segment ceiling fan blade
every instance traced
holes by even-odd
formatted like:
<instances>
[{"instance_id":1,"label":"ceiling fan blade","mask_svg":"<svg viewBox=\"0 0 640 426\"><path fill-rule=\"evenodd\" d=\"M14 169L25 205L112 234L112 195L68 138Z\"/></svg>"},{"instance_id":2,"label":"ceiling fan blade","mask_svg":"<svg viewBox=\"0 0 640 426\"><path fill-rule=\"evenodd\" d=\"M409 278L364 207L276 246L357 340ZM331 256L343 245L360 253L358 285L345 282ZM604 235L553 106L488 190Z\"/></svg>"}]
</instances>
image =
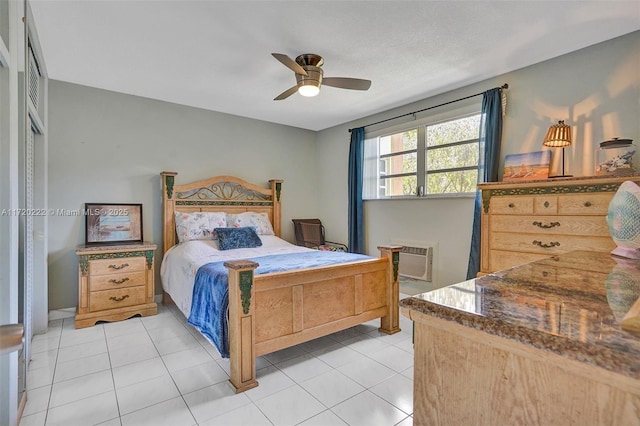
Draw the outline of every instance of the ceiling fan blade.
<instances>
[{"instance_id":1,"label":"ceiling fan blade","mask_svg":"<svg viewBox=\"0 0 640 426\"><path fill-rule=\"evenodd\" d=\"M296 85L286 90L276 97L275 96L274 100L282 100L287 98L293 94L298 90L298 86Z\"/></svg>"},{"instance_id":2,"label":"ceiling fan blade","mask_svg":"<svg viewBox=\"0 0 640 426\"><path fill-rule=\"evenodd\" d=\"M272 56L289 68L297 74L307 76L307 72L296 62L292 59L287 56L288 55L277 53L272 53Z\"/></svg>"},{"instance_id":3,"label":"ceiling fan blade","mask_svg":"<svg viewBox=\"0 0 640 426\"><path fill-rule=\"evenodd\" d=\"M322 84L328 86L339 88L355 90L368 90L371 85L371 81L362 79L351 78L333 77L324 77L322 80Z\"/></svg>"}]
</instances>

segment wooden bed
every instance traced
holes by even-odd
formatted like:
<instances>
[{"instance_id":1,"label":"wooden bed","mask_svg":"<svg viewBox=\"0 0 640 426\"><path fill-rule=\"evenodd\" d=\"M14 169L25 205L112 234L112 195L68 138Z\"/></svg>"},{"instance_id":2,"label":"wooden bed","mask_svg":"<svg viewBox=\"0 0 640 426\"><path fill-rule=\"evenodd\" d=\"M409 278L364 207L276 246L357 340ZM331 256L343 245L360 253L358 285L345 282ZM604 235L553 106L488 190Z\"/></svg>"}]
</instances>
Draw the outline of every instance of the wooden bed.
<instances>
[{"instance_id":1,"label":"wooden bed","mask_svg":"<svg viewBox=\"0 0 640 426\"><path fill-rule=\"evenodd\" d=\"M364 261L266 274L253 275L257 263L241 259L225 263L229 273L229 330L230 352L230 382L239 393L257 386L255 363L256 357L301 343L381 317L380 331L390 334L399 332L399 300L398 267L400 246L380 246L381 257ZM175 185L176 172L162 172L163 216L163 253L176 244L175 212L209 211L235 213L250 211L267 213L272 223L275 235L281 237L281 196L282 180L270 180L268 189L231 176L220 176L183 185ZM170 296L163 291L163 303L171 303Z\"/></svg>"}]
</instances>

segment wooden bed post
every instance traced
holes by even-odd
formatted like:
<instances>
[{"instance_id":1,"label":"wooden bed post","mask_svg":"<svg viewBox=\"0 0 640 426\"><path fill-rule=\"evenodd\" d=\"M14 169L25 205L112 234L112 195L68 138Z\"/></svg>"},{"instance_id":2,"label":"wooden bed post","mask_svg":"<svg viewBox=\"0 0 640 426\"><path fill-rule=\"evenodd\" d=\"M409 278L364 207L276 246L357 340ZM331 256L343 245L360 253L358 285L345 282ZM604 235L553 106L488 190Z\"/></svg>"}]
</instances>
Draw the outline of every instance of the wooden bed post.
<instances>
[{"instance_id":1,"label":"wooden bed post","mask_svg":"<svg viewBox=\"0 0 640 426\"><path fill-rule=\"evenodd\" d=\"M379 331L389 334L393 334L400 331L399 322L399 283L398 279L399 273L399 256L402 246L397 246L389 245L387 246L377 246L381 253L381 257L387 257L392 266L389 270L389 275L387 278L387 303L388 311L387 315L381 318L381 325Z\"/></svg>"},{"instance_id":2,"label":"wooden bed post","mask_svg":"<svg viewBox=\"0 0 640 426\"><path fill-rule=\"evenodd\" d=\"M257 386L255 363L255 310L253 280L253 272L260 264L247 260L225 262L224 266L228 269L229 279L229 341L230 363L230 381L237 393L244 391Z\"/></svg>"},{"instance_id":3,"label":"wooden bed post","mask_svg":"<svg viewBox=\"0 0 640 426\"><path fill-rule=\"evenodd\" d=\"M283 180L273 179L269 181L272 192L273 208L273 218L272 222L274 229L274 233L277 237L281 237L281 189Z\"/></svg>"},{"instance_id":4,"label":"wooden bed post","mask_svg":"<svg viewBox=\"0 0 640 426\"><path fill-rule=\"evenodd\" d=\"M161 173L162 185L163 213L163 249L162 253L164 254L167 250L175 245L175 223L173 217L167 217L168 212L174 212L174 200L173 195L176 172L168 172L164 171Z\"/></svg>"}]
</instances>

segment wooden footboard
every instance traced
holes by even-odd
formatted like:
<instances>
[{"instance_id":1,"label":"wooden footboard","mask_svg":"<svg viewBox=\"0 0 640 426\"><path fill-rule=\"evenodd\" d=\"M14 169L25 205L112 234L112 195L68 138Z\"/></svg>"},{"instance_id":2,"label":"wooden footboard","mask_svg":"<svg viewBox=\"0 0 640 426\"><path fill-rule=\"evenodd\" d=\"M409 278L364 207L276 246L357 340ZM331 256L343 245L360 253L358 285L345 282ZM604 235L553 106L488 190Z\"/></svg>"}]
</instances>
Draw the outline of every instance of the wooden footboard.
<instances>
[{"instance_id":1,"label":"wooden footboard","mask_svg":"<svg viewBox=\"0 0 640 426\"><path fill-rule=\"evenodd\" d=\"M398 274L399 246L380 246L381 258L366 261L253 276L253 270L259 266L255 262L243 260L224 263L229 271L229 303L230 381L238 393L257 386L255 367L256 357L314 339L377 318L381 318L380 331L390 334L399 332L399 293Z\"/></svg>"}]
</instances>

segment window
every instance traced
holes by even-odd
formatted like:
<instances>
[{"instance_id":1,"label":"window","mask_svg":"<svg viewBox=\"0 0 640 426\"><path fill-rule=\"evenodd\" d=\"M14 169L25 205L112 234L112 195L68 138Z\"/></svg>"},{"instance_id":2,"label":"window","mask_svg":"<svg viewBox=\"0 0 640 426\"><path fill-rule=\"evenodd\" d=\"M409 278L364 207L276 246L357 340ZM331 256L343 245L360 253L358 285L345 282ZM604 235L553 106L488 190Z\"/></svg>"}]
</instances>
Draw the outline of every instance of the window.
<instances>
[{"instance_id":1,"label":"window","mask_svg":"<svg viewBox=\"0 0 640 426\"><path fill-rule=\"evenodd\" d=\"M476 190L479 158L479 136L480 114L474 114L429 124L424 124L381 134L365 141L363 199L380 199L398 197L425 196L436 196L460 194L475 194Z\"/></svg>"}]
</instances>

